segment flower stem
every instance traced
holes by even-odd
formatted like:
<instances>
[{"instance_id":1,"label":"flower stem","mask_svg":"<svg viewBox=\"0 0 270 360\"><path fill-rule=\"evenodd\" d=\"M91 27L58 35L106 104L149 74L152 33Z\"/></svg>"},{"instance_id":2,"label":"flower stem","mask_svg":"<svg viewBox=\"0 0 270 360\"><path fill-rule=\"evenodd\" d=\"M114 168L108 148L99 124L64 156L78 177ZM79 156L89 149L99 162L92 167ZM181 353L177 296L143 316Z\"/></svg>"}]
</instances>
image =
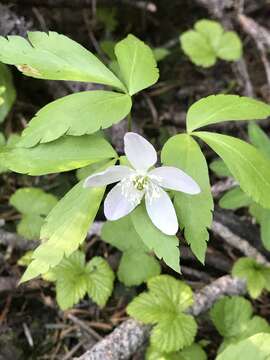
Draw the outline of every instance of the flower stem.
<instances>
[{"instance_id":1,"label":"flower stem","mask_svg":"<svg viewBox=\"0 0 270 360\"><path fill-rule=\"evenodd\" d=\"M132 122L131 111L128 115L127 119L128 121L128 132L132 131Z\"/></svg>"}]
</instances>

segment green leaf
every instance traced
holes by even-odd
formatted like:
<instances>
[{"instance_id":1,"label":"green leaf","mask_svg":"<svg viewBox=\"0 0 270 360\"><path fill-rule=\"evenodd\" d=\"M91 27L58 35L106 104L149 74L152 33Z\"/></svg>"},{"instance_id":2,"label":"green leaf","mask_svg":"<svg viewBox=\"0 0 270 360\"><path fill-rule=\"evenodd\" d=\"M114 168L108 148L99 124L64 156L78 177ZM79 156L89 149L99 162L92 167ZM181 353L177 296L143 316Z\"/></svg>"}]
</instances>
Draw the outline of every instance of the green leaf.
<instances>
[{"instance_id":1,"label":"green leaf","mask_svg":"<svg viewBox=\"0 0 270 360\"><path fill-rule=\"evenodd\" d=\"M41 231L41 239L45 241L33 253L33 260L22 277L21 282L27 281L39 275L48 272L49 269L59 264L64 256L70 256L79 246L84 240L87 234L89 228L94 220L104 194L105 188L83 188L83 179L65 195L52 210L46 219L46 222Z\"/></svg>"},{"instance_id":2,"label":"green leaf","mask_svg":"<svg viewBox=\"0 0 270 360\"><path fill-rule=\"evenodd\" d=\"M3 64L0 63L0 88L2 88L1 94L1 98L3 102L0 105L0 123L4 121L10 110L13 105L16 98L16 92L13 84L11 72L9 71L8 67Z\"/></svg>"},{"instance_id":3,"label":"green leaf","mask_svg":"<svg viewBox=\"0 0 270 360\"><path fill-rule=\"evenodd\" d=\"M232 31L228 31L223 34L220 40L217 51L217 56L222 59L228 61L234 61L239 60L242 56L242 44L241 40L236 32Z\"/></svg>"},{"instance_id":4,"label":"green leaf","mask_svg":"<svg viewBox=\"0 0 270 360\"><path fill-rule=\"evenodd\" d=\"M206 67L212 67L216 62L216 55L209 43L207 39L203 35L196 31L192 30L189 30L180 35L180 39L181 47L183 51L190 59L195 65Z\"/></svg>"},{"instance_id":5,"label":"green leaf","mask_svg":"<svg viewBox=\"0 0 270 360\"><path fill-rule=\"evenodd\" d=\"M250 360L270 360L270 334L261 333L255 335L236 344L231 345L216 358L216 360L237 360L241 359Z\"/></svg>"},{"instance_id":6,"label":"green leaf","mask_svg":"<svg viewBox=\"0 0 270 360\"><path fill-rule=\"evenodd\" d=\"M270 208L270 163L256 148L242 140L226 135L216 134L218 133L202 132L197 132L193 134L197 136L207 143L225 162L233 176L238 182L243 191L247 193L254 201L262 205L263 207Z\"/></svg>"},{"instance_id":7,"label":"green leaf","mask_svg":"<svg viewBox=\"0 0 270 360\"><path fill-rule=\"evenodd\" d=\"M128 314L136 319L145 323L149 323L158 324L153 328L150 339L151 344L161 352L167 352L178 351L184 347L192 344L197 331L197 326L193 317L182 313L193 304L193 296L191 288L181 281L177 280L170 276L166 275L161 275L150 279L147 283L149 291L139 295L128 305L127 310Z\"/></svg>"},{"instance_id":8,"label":"green leaf","mask_svg":"<svg viewBox=\"0 0 270 360\"><path fill-rule=\"evenodd\" d=\"M260 229L261 239L265 248L269 251L270 251L270 210L264 209L262 209L262 215L260 221Z\"/></svg>"},{"instance_id":9,"label":"green leaf","mask_svg":"<svg viewBox=\"0 0 270 360\"><path fill-rule=\"evenodd\" d=\"M108 56L111 61L115 61L116 60L116 56L115 55L114 50L116 43L115 41L109 40L102 40L104 41L100 41L100 47L104 53Z\"/></svg>"},{"instance_id":10,"label":"green leaf","mask_svg":"<svg viewBox=\"0 0 270 360\"><path fill-rule=\"evenodd\" d=\"M232 271L232 276L247 280L247 288L249 293L251 297L255 299L259 297L265 287L268 287L267 282L268 284L270 273L270 268L258 263L252 258L240 258L234 265Z\"/></svg>"},{"instance_id":11,"label":"green leaf","mask_svg":"<svg viewBox=\"0 0 270 360\"><path fill-rule=\"evenodd\" d=\"M148 254L149 250L147 246L143 242L137 233L132 222L130 214L127 216L116 221L107 221L102 228L101 234L101 238L108 243L122 251L123 253L118 270L118 279L127 286L132 286L139 285L154 276L159 275L161 270L158 262L155 258ZM127 238L126 234L130 234Z\"/></svg>"},{"instance_id":12,"label":"green leaf","mask_svg":"<svg viewBox=\"0 0 270 360\"><path fill-rule=\"evenodd\" d=\"M157 62L164 60L170 53L171 52L168 49L164 48L159 47L161 48L154 48L153 51L154 57Z\"/></svg>"},{"instance_id":13,"label":"green leaf","mask_svg":"<svg viewBox=\"0 0 270 360\"><path fill-rule=\"evenodd\" d=\"M17 233L26 239L32 240L36 240L39 239L40 235L40 230L44 223L44 218L39 215L31 214L25 214L19 222L17 226Z\"/></svg>"},{"instance_id":14,"label":"green leaf","mask_svg":"<svg viewBox=\"0 0 270 360\"><path fill-rule=\"evenodd\" d=\"M116 157L117 155L111 145L99 134L95 134L93 135L85 135L80 137L74 136L65 136L50 143L38 145L32 148L17 147L13 148L7 148L4 152L0 153L0 160L3 159L3 163L10 169L15 172L33 175L41 175L66 171L79 168L99 161Z\"/></svg>"},{"instance_id":15,"label":"green leaf","mask_svg":"<svg viewBox=\"0 0 270 360\"><path fill-rule=\"evenodd\" d=\"M246 97L241 97L237 95L227 95L222 94L218 95L211 95L201 99L193 104L189 109L187 115L187 131L191 132L200 127L225 121L238 120L245 120L264 119L270 116L270 106L260 101Z\"/></svg>"},{"instance_id":16,"label":"green leaf","mask_svg":"<svg viewBox=\"0 0 270 360\"><path fill-rule=\"evenodd\" d=\"M127 286L136 286L141 284L145 282L151 278L160 274L161 270L159 263L154 257L142 251L135 251L131 250L129 251L125 251L122 256L119 266L118 271L118 276L119 280Z\"/></svg>"},{"instance_id":17,"label":"green leaf","mask_svg":"<svg viewBox=\"0 0 270 360\"><path fill-rule=\"evenodd\" d=\"M204 19L196 22L193 30L185 31L180 37L180 41L182 49L192 62L203 67L209 67L215 64L217 57L229 61L234 61L239 59L242 55L242 43L237 33L232 31L226 32L218 22L210 20Z\"/></svg>"},{"instance_id":18,"label":"green leaf","mask_svg":"<svg viewBox=\"0 0 270 360\"><path fill-rule=\"evenodd\" d=\"M187 134L182 134L171 137L165 144L161 153L161 160L165 165L176 166L191 176L199 185L201 189L201 193L195 196L179 192L175 192L174 203L181 227L184 231L185 237L193 252L200 261L204 263L205 254L209 237L207 228L211 228L212 220L213 202L210 185L207 164L204 156L195 140Z\"/></svg>"},{"instance_id":19,"label":"green leaf","mask_svg":"<svg viewBox=\"0 0 270 360\"><path fill-rule=\"evenodd\" d=\"M249 196L245 193L243 192L239 186L237 186L232 189L225 193L225 194L219 201L219 205L221 208L234 210L242 207L246 207L252 204L253 202Z\"/></svg>"},{"instance_id":20,"label":"green leaf","mask_svg":"<svg viewBox=\"0 0 270 360\"><path fill-rule=\"evenodd\" d=\"M32 257L33 251L31 250L29 251L27 251L17 262L18 265L23 266L27 266L31 263L32 259Z\"/></svg>"},{"instance_id":21,"label":"green leaf","mask_svg":"<svg viewBox=\"0 0 270 360\"><path fill-rule=\"evenodd\" d=\"M247 325L251 319L253 311L251 303L243 297L235 296L233 297L225 297L217 301L214 305L210 311L210 315L211 319L221 336L226 337L230 337L237 336L247 328Z\"/></svg>"},{"instance_id":22,"label":"green leaf","mask_svg":"<svg viewBox=\"0 0 270 360\"><path fill-rule=\"evenodd\" d=\"M132 221L136 231L149 250L153 250L155 254L159 259L163 259L165 263L177 272L180 272L180 261L179 256L180 254L178 246L179 245L177 236L170 236L163 233L153 225L147 213L144 205L140 205L133 211L131 215Z\"/></svg>"},{"instance_id":23,"label":"green leaf","mask_svg":"<svg viewBox=\"0 0 270 360\"><path fill-rule=\"evenodd\" d=\"M196 335L197 329L197 325L195 319L191 315L183 314L177 314L176 316L174 315L156 325L152 331L150 339L151 344L163 352L170 352L178 350L184 347L192 344Z\"/></svg>"},{"instance_id":24,"label":"green leaf","mask_svg":"<svg viewBox=\"0 0 270 360\"><path fill-rule=\"evenodd\" d=\"M199 344L194 343L190 346L185 347L183 350L177 352L167 353L161 352L156 349L152 346L149 346L146 353L146 360L207 360L207 355Z\"/></svg>"},{"instance_id":25,"label":"green leaf","mask_svg":"<svg viewBox=\"0 0 270 360\"><path fill-rule=\"evenodd\" d=\"M97 162L96 162L85 167L76 170L76 176L79 181L82 180L86 179L86 178L94 173L102 167L107 165L109 163L108 159Z\"/></svg>"},{"instance_id":26,"label":"green leaf","mask_svg":"<svg viewBox=\"0 0 270 360\"><path fill-rule=\"evenodd\" d=\"M108 243L117 248L123 252L128 251L142 251L146 252L150 250L144 243L136 231L131 218L131 215L128 215L116 221L107 221L103 226L101 232L101 238Z\"/></svg>"},{"instance_id":27,"label":"green leaf","mask_svg":"<svg viewBox=\"0 0 270 360\"><path fill-rule=\"evenodd\" d=\"M270 140L268 136L256 123L253 122L248 125L248 135L251 143L256 147L263 153L264 153L266 157L270 158Z\"/></svg>"},{"instance_id":28,"label":"green leaf","mask_svg":"<svg viewBox=\"0 0 270 360\"><path fill-rule=\"evenodd\" d=\"M94 257L87 265L87 273L89 274L89 278L87 288L88 295L101 307L105 306L108 300L112 293L113 289L114 277L114 273L107 262L103 258L99 257Z\"/></svg>"},{"instance_id":29,"label":"green leaf","mask_svg":"<svg viewBox=\"0 0 270 360\"><path fill-rule=\"evenodd\" d=\"M7 64L16 65L25 75L43 79L56 80L66 80L92 82L112 86L120 89L125 90L124 86L118 78L95 56L81 45L65 36L54 32L42 32L37 31L28 33L29 41L19 36L0 37L0 49L1 47L0 61Z\"/></svg>"},{"instance_id":30,"label":"green leaf","mask_svg":"<svg viewBox=\"0 0 270 360\"><path fill-rule=\"evenodd\" d=\"M159 73L155 59L152 51L150 47L140 40L133 35L129 34L126 38L116 44L115 48L115 52L125 84L131 96L140 91L156 83L159 77Z\"/></svg>"},{"instance_id":31,"label":"green leaf","mask_svg":"<svg viewBox=\"0 0 270 360\"><path fill-rule=\"evenodd\" d=\"M210 163L209 167L217 176L222 177L231 177L231 174L229 170L223 160L219 159L216 159Z\"/></svg>"},{"instance_id":32,"label":"green leaf","mask_svg":"<svg viewBox=\"0 0 270 360\"><path fill-rule=\"evenodd\" d=\"M75 304L79 302L85 295L87 291L87 286L88 276L85 270L85 256L81 251L76 251L69 258L64 258L61 262L53 271L56 277L56 298L59 305L62 310L65 310L71 307Z\"/></svg>"},{"instance_id":33,"label":"green leaf","mask_svg":"<svg viewBox=\"0 0 270 360\"><path fill-rule=\"evenodd\" d=\"M30 122L27 128L23 131L20 146L29 147L34 146L40 142L43 143L50 142L64 135L73 135L78 136L86 134L91 134L101 129L105 129L122 120L128 115L131 109L131 99L129 95L108 91L96 90L98 91L89 91L72 94L56 100L43 107Z\"/></svg>"},{"instance_id":34,"label":"green leaf","mask_svg":"<svg viewBox=\"0 0 270 360\"><path fill-rule=\"evenodd\" d=\"M14 206L18 211L24 214L41 215L47 215L56 204L58 199L54 196L45 192L42 189L30 187L28 188L23 188L19 189L11 196L9 201L10 205Z\"/></svg>"}]
</instances>

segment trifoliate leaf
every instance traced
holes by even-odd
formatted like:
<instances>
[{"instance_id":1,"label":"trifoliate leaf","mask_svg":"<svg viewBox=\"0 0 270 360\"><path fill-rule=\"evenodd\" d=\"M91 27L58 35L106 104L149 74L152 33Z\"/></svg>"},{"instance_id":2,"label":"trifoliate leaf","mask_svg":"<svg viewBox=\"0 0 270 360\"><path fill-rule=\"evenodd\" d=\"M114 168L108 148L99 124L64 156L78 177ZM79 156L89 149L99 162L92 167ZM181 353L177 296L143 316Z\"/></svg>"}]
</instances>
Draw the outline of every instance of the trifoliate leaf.
<instances>
[{"instance_id":1,"label":"trifoliate leaf","mask_svg":"<svg viewBox=\"0 0 270 360\"><path fill-rule=\"evenodd\" d=\"M236 296L232 297L225 297L217 301L214 305L210 311L210 315L211 319L221 336L226 337L231 337L236 336L240 334L247 329L247 325L251 319L253 311L251 303L243 297Z\"/></svg>"},{"instance_id":2,"label":"trifoliate leaf","mask_svg":"<svg viewBox=\"0 0 270 360\"><path fill-rule=\"evenodd\" d=\"M187 115L187 131L191 132L203 126L218 123L225 121L239 120L245 120L264 119L270 116L270 105L254 99L246 97L241 97L237 95L225 95L221 94L219 95L211 95L201 99L193 104L189 109Z\"/></svg>"},{"instance_id":3,"label":"trifoliate leaf","mask_svg":"<svg viewBox=\"0 0 270 360\"><path fill-rule=\"evenodd\" d=\"M57 301L62 310L69 308L80 301L84 297L86 293L100 306L104 306L112 292L113 288L114 274L107 262L102 257L95 257L85 264L85 256L81 251L76 251L69 257L63 259L59 265L52 270L56 280L56 287Z\"/></svg>"},{"instance_id":4,"label":"trifoliate leaf","mask_svg":"<svg viewBox=\"0 0 270 360\"><path fill-rule=\"evenodd\" d=\"M237 360L241 359L250 360L270 360L270 334L260 333L249 338L239 342L239 343L228 346L215 360Z\"/></svg>"},{"instance_id":5,"label":"trifoliate leaf","mask_svg":"<svg viewBox=\"0 0 270 360\"><path fill-rule=\"evenodd\" d=\"M187 134L182 134L171 137L165 144L161 153L161 160L166 165L178 167L192 177L199 185L201 189L201 193L197 195L190 195L176 191L174 198L174 203L181 227L184 231L185 237L193 252L200 261L204 263L205 254L207 246L206 243L210 237L207 229L211 227L212 221L213 202L210 185L207 164L204 156L195 140Z\"/></svg>"},{"instance_id":6,"label":"trifoliate leaf","mask_svg":"<svg viewBox=\"0 0 270 360\"><path fill-rule=\"evenodd\" d=\"M219 159L216 159L210 163L209 167L217 176L222 177L231 177L231 174L229 170L223 160Z\"/></svg>"},{"instance_id":7,"label":"trifoliate leaf","mask_svg":"<svg viewBox=\"0 0 270 360\"><path fill-rule=\"evenodd\" d=\"M132 103L129 95L108 91L96 90L98 91L89 91L72 94L56 100L50 103L41 109L30 122L27 128L22 132L22 137L19 144L23 147L31 147L41 143L50 142L64 135L72 135L77 136L94 133L101 129L105 129L122 120L129 114Z\"/></svg>"},{"instance_id":8,"label":"trifoliate leaf","mask_svg":"<svg viewBox=\"0 0 270 360\"><path fill-rule=\"evenodd\" d=\"M121 258L118 270L118 279L127 286L134 286L139 285L152 277L160 274L161 269L158 261L152 256L148 254L149 249L143 242L135 230L134 226L130 215L115 221L107 221L102 228L101 238L108 243L116 247L123 252L122 258Z\"/></svg>"},{"instance_id":9,"label":"trifoliate leaf","mask_svg":"<svg viewBox=\"0 0 270 360\"><path fill-rule=\"evenodd\" d=\"M113 290L114 277L114 273L107 262L103 258L99 257L94 257L86 266L87 273L89 276L87 287L87 291L89 296L101 307L105 306L108 299L111 295Z\"/></svg>"},{"instance_id":10,"label":"trifoliate leaf","mask_svg":"<svg viewBox=\"0 0 270 360\"><path fill-rule=\"evenodd\" d=\"M33 260L22 277L21 282L27 281L41 274L47 273L49 269L59 264L65 255L70 256L79 246L83 242L99 208L104 192L105 188L97 188L87 189L83 187L83 179L67 193L57 204L46 219L46 223L41 230L41 237L44 241L33 253Z\"/></svg>"},{"instance_id":11,"label":"trifoliate leaf","mask_svg":"<svg viewBox=\"0 0 270 360\"><path fill-rule=\"evenodd\" d=\"M270 268L258 263L252 258L240 258L234 265L232 271L232 276L247 280L247 288L249 293L252 298L256 298L259 297L263 289L269 286L268 284L270 272Z\"/></svg>"},{"instance_id":12,"label":"trifoliate leaf","mask_svg":"<svg viewBox=\"0 0 270 360\"><path fill-rule=\"evenodd\" d=\"M248 134L250 142L256 147L263 153L264 153L266 157L270 158L270 139L265 132L261 129L259 125L258 125L254 122L253 122L248 125Z\"/></svg>"},{"instance_id":13,"label":"trifoliate leaf","mask_svg":"<svg viewBox=\"0 0 270 360\"><path fill-rule=\"evenodd\" d=\"M254 201L267 208L270 208L270 161L265 158L256 148L242 140L226 135L216 134L218 133L202 132L193 133L203 140L223 159L233 176L238 182L243 191L247 193Z\"/></svg>"},{"instance_id":14,"label":"trifoliate leaf","mask_svg":"<svg viewBox=\"0 0 270 360\"><path fill-rule=\"evenodd\" d=\"M150 339L151 344L161 352L168 352L177 351L193 343L197 328L196 322L192 316L183 313L193 302L193 297L191 288L181 281L177 280L170 276L166 275L161 275L151 278L147 283L149 291L139 295L128 305L127 310L128 314L138 320L147 323L158 324L153 328Z\"/></svg>"},{"instance_id":15,"label":"trifoliate leaf","mask_svg":"<svg viewBox=\"0 0 270 360\"><path fill-rule=\"evenodd\" d=\"M23 215L16 228L17 229L17 233L26 239L31 240L35 240L39 239L40 235L40 230L44 223L44 217L40 216L41 215L30 214L27 214Z\"/></svg>"},{"instance_id":16,"label":"trifoliate leaf","mask_svg":"<svg viewBox=\"0 0 270 360\"><path fill-rule=\"evenodd\" d=\"M0 95L2 100L0 106L0 123L3 122L10 110L16 98L16 91L13 84L11 72L9 71L8 67L3 64L0 63L0 87L2 90Z\"/></svg>"},{"instance_id":17,"label":"trifoliate leaf","mask_svg":"<svg viewBox=\"0 0 270 360\"><path fill-rule=\"evenodd\" d=\"M37 31L28 33L29 41L19 36L0 37L0 49L1 47L0 61L7 64L16 65L25 75L37 78L53 80L66 80L91 82L103 84L115 87L125 91L124 86L118 78L95 56L81 45L65 36L54 32L42 32Z\"/></svg>"},{"instance_id":18,"label":"trifoliate leaf","mask_svg":"<svg viewBox=\"0 0 270 360\"><path fill-rule=\"evenodd\" d=\"M251 198L245 193L243 192L239 186L236 186L236 187L230 190L223 195L219 201L219 205L221 208L234 210L242 207L246 207L252 204L253 202Z\"/></svg>"},{"instance_id":19,"label":"trifoliate leaf","mask_svg":"<svg viewBox=\"0 0 270 360\"><path fill-rule=\"evenodd\" d=\"M129 251L125 251L122 256L120 262L117 274L120 281L127 286L136 286L141 284L145 282L151 278L160 274L161 270L159 263L154 257L142 251L137 251L131 250Z\"/></svg>"},{"instance_id":20,"label":"trifoliate leaf","mask_svg":"<svg viewBox=\"0 0 270 360\"><path fill-rule=\"evenodd\" d=\"M10 205L14 206L19 212L24 214L41 215L47 215L56 204L57 202L57 198L51 194L49 194L38 188L28 187L30 188L22 188L17 190L10 198Z\"/></svg>"},{"instance_id":21,"label":"trifoliate leaf","mask_svg":"<svg viewBox=\"0 0 270 360\"><path fill-rule=\"evenodd\" d=\"M167 353L162 352L158 351L155 347L151 346L148 347L146 354L146 360L207 360L207 355L199 344L194 343L190 346L185 347L183 350L177 352Z\"/></svg>"},{"instance_id":22,"label":"trifoliate leaf","mask_svg":"<svg viewBox=\"0 0 270 360\"><path fill-rule=\"evenodd\" d=\"M230 31L225 31L219 23L211 20L204 19L196 22L193 30L189 30L183 33L180 37L180 41L182 49L192 62L203 67L209 67L215 64L217 58L223 59L229 61L234 61L240 59L242 55L242 43L237 33Z\"/></svg>"},{"instance_id":23,"label":"trifoliate leaf","mask_svg":"<svg viewBox=\"0 0 270 360\"><path fill-rule=\"evenodd\" d=\"M159 77L159 73L156 62L152 51L150 47L140 40L133 35L129 34L126 38L117 43L115 47L115 52L125 84L131 96L140 91L156 83Z\"/></svg>"},{"instance_id":24,"label":"trifoliate leaf","mask_svg":"<svg viewBox=\"0 0 270 360\"><path fill-rule=\"evenodd\" d=\"M10 169L15 172L33 175L41 175L66 171L79 168L106 159L108 160L117 156L113 148L103 137L98 134L96 135L72 136L65 136L52 142L44 144L40 144L32 148L17 147L11 148L7 148L4 152L0 153L0 162L3 158L3 163Z\"/></svg>"},{"instance_id":25,"label":"trifoliate leaf","mask_svg":"<svg viewBox=\"0 0 270 360\"><path fill-rule=\"evenodd\" d=\"M146 211L145 206L142 204L133 211L131 215L132 221L136 231L139 235L144 243L149 249L149 250L154 251L155 255L160 259L163 259L165 263L177 272L180 272L180 261L179 257L180 253L178 246L179 244L177 236L170 236L163 233L153 225Z\"/></svg>"},{"instance_id":26,"label":"trifoliate leaf","mask_svg":"<svg viewBox=\"0 0 270 360\"><path fill-rule=\"evenodd\" d=\"M158 349L163 352L169 352L176 351L192 344L196 335L197 331L197 325L195 319L190 315L185 314L171 314L171 316L156 325L152 331L150 339L151 344Z\"/></svg>"}]
</instances>

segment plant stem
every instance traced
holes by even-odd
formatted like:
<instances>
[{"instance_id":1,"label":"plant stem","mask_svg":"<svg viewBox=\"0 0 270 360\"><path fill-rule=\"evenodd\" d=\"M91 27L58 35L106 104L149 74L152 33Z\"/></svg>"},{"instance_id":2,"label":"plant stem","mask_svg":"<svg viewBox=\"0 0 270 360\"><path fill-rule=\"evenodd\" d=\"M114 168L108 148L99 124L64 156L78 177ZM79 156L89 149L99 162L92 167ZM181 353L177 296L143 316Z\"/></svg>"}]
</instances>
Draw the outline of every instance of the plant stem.
<instances>
[{"instance_id":1,"label":"plant stem","mask_svg":"<svg viewBox=\"0 0 270 360\"><path fill-rule=\"evenodd\" d=\"M132 131L132 121L131 112L130 112L127 117L128 123L128 132Z\"/></svg>"}]
</instances>

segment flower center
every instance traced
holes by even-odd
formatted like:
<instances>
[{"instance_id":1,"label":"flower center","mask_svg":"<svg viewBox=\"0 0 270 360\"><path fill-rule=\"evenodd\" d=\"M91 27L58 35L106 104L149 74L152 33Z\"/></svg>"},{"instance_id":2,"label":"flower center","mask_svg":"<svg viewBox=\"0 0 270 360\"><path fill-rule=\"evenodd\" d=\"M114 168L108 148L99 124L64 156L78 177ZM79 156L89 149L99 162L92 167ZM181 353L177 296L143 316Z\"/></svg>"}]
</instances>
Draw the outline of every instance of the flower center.
<instances>
[{"instance_id":1,"label":"flower center","mask_svg":"<svg viewBox=\"0 0 270 360\"><path fill-rule=\"evenodd\" d=\"M146 176L140 175L136 175L132 180L133 185L137 190L142 191L146 188L149 182L148 177Z\"/></svg>"}]
</instances>

